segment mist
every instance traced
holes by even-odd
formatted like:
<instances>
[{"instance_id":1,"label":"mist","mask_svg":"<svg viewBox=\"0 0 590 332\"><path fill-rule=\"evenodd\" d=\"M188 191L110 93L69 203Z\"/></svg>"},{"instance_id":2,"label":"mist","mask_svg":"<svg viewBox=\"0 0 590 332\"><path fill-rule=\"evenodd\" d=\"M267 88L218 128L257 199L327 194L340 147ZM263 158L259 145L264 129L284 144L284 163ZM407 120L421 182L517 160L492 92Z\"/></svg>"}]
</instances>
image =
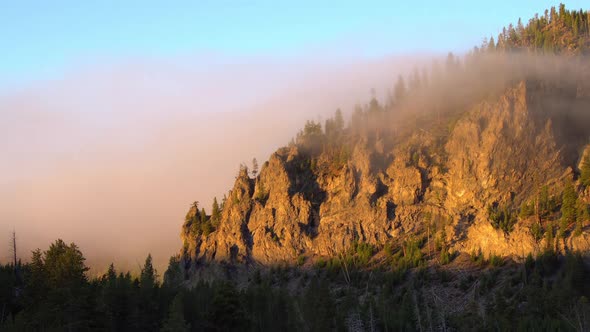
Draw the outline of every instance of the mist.
<instances>
[{"instance_id":1,"label":"mist","mask_svg":"<svg viewBox=\"0 0 590 332\"><path fill-rule=\"evenodd\" d=\"M120 270L136 270L148 253L152 254L161 274L169 257L179 251L180 228L189 205L196 200L209 211L213 196L220 198L231 188L240 163L249 164L255 156L261 163L277 148L288 143L307 119L321 120L339 108L349 114L356 104L368 102L374 92L378 98L384 99L399 74L407 74L414 66L429 62L427 55L373 59L270 59L262 58L236 59L197 57L198 61L183 59L133 59L76 67L53 79L34 82L0 92L0 149L2 156L0 167L0 262L7 262L11 256L9 242L12 231L17 231L17 255L26 262L35 248L45 248L57 238L78 244L94 271L101 272L113 261Z\"/></svg>"},{"instance_id":2,"label":"mist","mask_svg":"<svg viewBox=\"0 0 590 332\"><path fill-rule=\"evenodd\" d=\"M590 67L584 57L572 55L543 55L531 53L470 53L463 57L450 56L445 60L435 59L431 65L426 67L426 82L406 90L403 96L388 102L384 107L390 111L380 115L372 115L375 119L369 118L362 130L366 132L386 130L397 134L410 134L417 128L423 129L446 130L439 125L446 123L444 119L453 119L474 105L496 100L509 88L515 87L519 82L526 82L527 93L540 95L541 105L537 105L535 121L543 121L539 127L543 127L549 119L554 133L564 146L575 147L588 142L587 128L590 123L590 115L587 111L586 107L590 90ZM580 154L575 148L571 151L564 151L564 156L572 166ZM416 74L411 74L406 77L410 87L412 80L419 81Z\"/></svg>"}]
</instances>

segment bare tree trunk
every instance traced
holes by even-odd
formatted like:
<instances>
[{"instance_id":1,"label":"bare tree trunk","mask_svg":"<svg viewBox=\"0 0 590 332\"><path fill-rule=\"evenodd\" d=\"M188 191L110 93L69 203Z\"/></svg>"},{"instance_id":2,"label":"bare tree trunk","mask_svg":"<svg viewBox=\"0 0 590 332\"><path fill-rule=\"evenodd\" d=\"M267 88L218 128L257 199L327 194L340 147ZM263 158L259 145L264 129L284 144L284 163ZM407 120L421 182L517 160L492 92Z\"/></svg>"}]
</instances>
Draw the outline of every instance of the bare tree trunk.
<instances>
[{"instance_id":1,"label":"bare tree trunk","mask_svg":"<svg viewBox=\"0 0 590 332\"><path fill-rule=\"evenodd\" d=\"M415 313L417 321L418 329L421 332L423 331L421 320L420 311L416 295L416 291L414 289L412 292L412 297L414 304Z\"/></svg>"},{"instance_id":2,"label":"bare tree trunk","mask_svg":"<svg viewBox=\"0 0 590 332\"><path fill-rule=\"evenodd\" d=\"M16 274L17 258L17 254L16 239L16 235L15 231L13 231L12 238L12 247L14 262L14 266L15 272Z\"/></svg>"},{"instance_id":3,"label":"bare tree trunk","mask_svg":"<svg viewBox=\"0 0 590 332\"><path fill-rule=\"evenodd\" d=\"M429 220L428 225L427 231L428 241L428 245L429 255L432 260L431 240L430 239L430 224L431 224Z\"/></svg>"}]
</instances>

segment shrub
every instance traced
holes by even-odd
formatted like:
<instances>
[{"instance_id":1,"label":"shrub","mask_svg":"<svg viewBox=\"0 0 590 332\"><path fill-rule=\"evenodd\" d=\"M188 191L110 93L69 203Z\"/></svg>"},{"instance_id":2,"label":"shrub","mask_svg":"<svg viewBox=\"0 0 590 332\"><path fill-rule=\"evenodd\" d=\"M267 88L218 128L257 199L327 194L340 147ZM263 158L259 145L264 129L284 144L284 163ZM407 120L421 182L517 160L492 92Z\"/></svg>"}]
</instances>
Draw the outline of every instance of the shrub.
<instances>
[{"instance_id":1,"label":"shrub","mask_svg":"<svg viewBox=\"0 0 590 332\"><path fill-rule=\"evenodd\" d=\"M391 243L389 242L387 242L384 247L384 252L387 258L391 258L393 255L393 247Z\"/></svg>"},{"instance_id":2,"label":"shrub","mask_svg":"<svg viewBox=\"0 0 590 332\"><path fill-rule=\"evenodd\" d=\"M373 254L374 249L372 245L367 243L357 243L356 246L356 254L358 259L358 263L362 265L366 265L369 261Z\"/></svg>"},{"instance_id":3,"label":"shrub","mask_svg":"<svg viewBox=\"0 0 590 332\"><path fill-rule=\"evenodd\" d=\"M480 248L478 251L475 251L470 254L471 261L480 266L484 264L485 262L484 256Z\"/></svg>"},{"instance_id":4,"label":"shrub","mask_svg":"<svg viewBox=\"0 0 590 332\"><path fill-rule=\"evenodd\" d=\"M395 269L401 269L405 270L411 268L421 266L424 262L423 255L421 251L421 246L423 241L419 239L408 239L403 243L402 251L393 256L393 261L392 263Z\"/></svg>"},{"instance_id":5,"label":"shrub","mask_svg":"<svg viewBox=\"0 0 590 332\"><path fill-rule=\"evenodd\" d=\"M517 221L514 212L506 206L501 207L497 204L493 204L488 207L488 214L491 221L492 226L496 229L502 229L506 233L510 233L513 229L514 225Z\"/></svg>"},{"instance_id":6,"label":"shrub","mask_svg":"<svg viewBox=\"0 0 590 332\"><path fill-rule=\"evenodd\" d=\"M269 196L269 192L265 189L264 184L261 182L259 182L259 185L255 194L254 199L258 201L262 204L265 204Z\"/></svg>"},{"instance_id":7,"label":"shrub","mask_svg":"<svg viewBox=\"0 0 590 332\"><path fill-rule=\"evenodd\" d=\"M581 165L580 174L580 179L581 183L585 186L589 186L590 184L590 153L586 153L584 157Z\"/></svg>"},{"instance_id":8,"label":"shrub","mask_svg":"<svg viewBox=\"0 0 590 332\"><path fill-rule=\"evenodd\" d=\"M443 265L449 264L451 260L451 255L448 250L442 250L440 254L440 263Z\"/></svg>"},{"instance_id":9,"label":"shrub","mask_svg":"<svg viewBox=\"0 0 590 332\"><path fill-rule=\"evenodd\" d=\"M491 254L489 258L489 262L491 266L495 267L499 267L503 265L504 263L503 259L499 255Z\"/></svg>"},{"instance_id":10,"label":"shrub","mask_svg":"<svg viewBox=\"0 0 590 332\"><path fill-rule=\"evenodd\" d=\"M538 242L542 239L543 235L543 231L541 226L539 223L535 222L531 227L530 231L532 235L536 242Z\"/></svg>"},{"instance_id":11,"label":"shrub","mask_svg":"<svg viewBox=\"0 0 590 332\"><path fill-rule=\"evenodd\" d=\"M302 266L305 262L306 259L304 255L300 255L299 257L298 255L297 262L297 266Z\"/></svg>"},{"instance_id":12,"label":"shrub","mask_svg":"<svg viewBox=\"0 0 590 332\"><path fill-rule=\"evenodd\" d=\"M322 258L320 258L316 261L315 266L316 268L321 269L321 268L325 268L327 264L325 260Z\"/></svg>"},{"instance_id":13,"label":"shrub","mask_svg":"<svg viewBox=\"0 0 590 332\"><path fill-rule=\"evenodd\" d=\"M528 202L523 202L520 208L519 215L520 218L523 219L527 218L533 215L534 215L535 211L534 200L533 202L527 203Z\"/></svg>"}]
</instances>

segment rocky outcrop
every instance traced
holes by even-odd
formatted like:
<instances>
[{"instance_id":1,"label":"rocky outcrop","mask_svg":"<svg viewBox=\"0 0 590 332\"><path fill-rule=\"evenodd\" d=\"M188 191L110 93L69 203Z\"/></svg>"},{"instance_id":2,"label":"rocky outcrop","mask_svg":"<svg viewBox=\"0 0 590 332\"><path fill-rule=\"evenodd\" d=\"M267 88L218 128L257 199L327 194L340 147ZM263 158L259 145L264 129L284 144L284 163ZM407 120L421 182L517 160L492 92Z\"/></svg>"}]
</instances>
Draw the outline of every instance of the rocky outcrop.
<instances>
[{"instance_id":1,"label":"rocky outcrop","mask_svg":"<svg viewBox=\"0 0 590 332\"><path fill-rule=\"evenodd\" d=\"M444 230L449 246L460 251L470 252L478 250L491 254L522 256L537 252L543 245L534 240L530 230L533 220L519 219L510 233L494 228L490 222L487 207L494 205L508 206L516 212L521 203L536 197L541 186L548 185L558 194L565 179L573 179L578 167L571 160L579 160L583 140L565 140L562 120L556 107L573 107L570 95L521 81L503 93L472 106L447 123L448 133L443 137L421 129L393 144L384 144L381 140L360 137L343 157L328 149L320 153L296 144L280 149L272 155L255 178L250 178L245 168L240 172L224 206L221 220L216 230L206 236L192 234L187 226L183 229L184 255L191 266L210 261L268 264L296 262L300 256L313 257L337 255L351 246L355 241L370 243L379 248L388 242L425 234L434 216L444 221ZM582 236L567 238L570 247L589 250L587 229ZM588 101L577 101L575 107L590 106ZM548 94L553 102L550 108L546 103Z\"/></svg>"}]
</instances>

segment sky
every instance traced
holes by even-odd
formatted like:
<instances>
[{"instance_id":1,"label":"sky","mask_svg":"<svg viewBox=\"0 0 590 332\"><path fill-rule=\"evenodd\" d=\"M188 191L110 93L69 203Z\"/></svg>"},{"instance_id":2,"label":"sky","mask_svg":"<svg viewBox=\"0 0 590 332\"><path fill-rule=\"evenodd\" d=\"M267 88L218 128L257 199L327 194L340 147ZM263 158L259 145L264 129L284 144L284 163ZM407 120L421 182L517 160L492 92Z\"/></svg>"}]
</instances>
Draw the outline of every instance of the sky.
<instances>
[{"instance_id":1,"label":"sky","mask_svg":"<svg viewBox=\"0 0 590 332\"><path fill-rule=\"evenodd\" d=\"M5 86L60 74L67 68L104 61L115 61L122 58L156 58L196 56L205 54L222 55L232 57L250 56L291 57L319 53L332 56L351 54L359 56L377 57L391 54L421 51L459 51L467 49L480 42L484 36L497 35L501 28L521 17L525 20L553 5L557 6L557 1L433 1L263 1L111 1L11 1L1 0L0 8L0 83ZM567 8L584 7L584 1L566 1Z\"/></svg>"},{"instance_id":2,"label":"sky","mask_svg":"<svg viewBox=\"0 0 590 332\"><path fill-rule=\"evenodd\" d=\"M255 156L261 164L277 148L287 143L308 119L323 120L339 107L348 115L356 104L367 102L374 88L380 98L384 97L398 76L449 51L461 53L481 42L484 36L496 35L503 27L558 3L546 1L496 1L492 2L422 1L309 2L215 1L12 1L0 1L0 238L0 262L8 261L10 233L16 229L20 256L26 260L34 248L45 248L57 237L79 245L96 272L112 261L124 269L136 269L147 254L152 252L161 272L170 256L180 249L179 230L188 207L197 199L205 207L230 189L240 163L248 163ZM566 2L568 8L582 8L582 1Z\"/></svg>"}]
</instances>

